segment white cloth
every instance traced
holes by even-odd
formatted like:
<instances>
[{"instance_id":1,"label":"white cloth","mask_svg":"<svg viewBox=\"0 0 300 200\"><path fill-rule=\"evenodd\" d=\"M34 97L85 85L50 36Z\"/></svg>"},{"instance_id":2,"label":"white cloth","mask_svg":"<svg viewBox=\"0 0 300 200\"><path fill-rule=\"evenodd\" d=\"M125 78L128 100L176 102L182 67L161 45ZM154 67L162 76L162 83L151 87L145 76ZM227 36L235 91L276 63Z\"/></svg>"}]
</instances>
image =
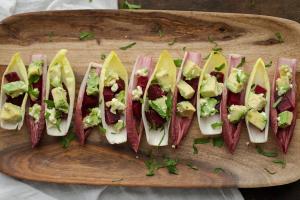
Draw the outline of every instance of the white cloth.
<instances>
[{"instance_id":1,"label":"white cloth","mask_svg":"<svg viewBox=\"0 0 300 200\"><path fill-rule=\"evenodd\" d=\"M140 199L147 200L159 199L164 200L176 200L182 199L191 200L195 199L224 200L242 200L243 198L239 190L235 188L221 189L169 189L149 188L145 187L139 188L117 187L105 187L74 185L63 185L47 183L19 180L12 178L0 173L0 200L62 200L66 199L79 200L120 200L124 199L129 200L136 200ZM0 20L8 16L19 13L46 10L79 9L118 9L118 0L92 0L91 2L88 0L10 0L0 0Z\"/></svg>"}]
</instances>

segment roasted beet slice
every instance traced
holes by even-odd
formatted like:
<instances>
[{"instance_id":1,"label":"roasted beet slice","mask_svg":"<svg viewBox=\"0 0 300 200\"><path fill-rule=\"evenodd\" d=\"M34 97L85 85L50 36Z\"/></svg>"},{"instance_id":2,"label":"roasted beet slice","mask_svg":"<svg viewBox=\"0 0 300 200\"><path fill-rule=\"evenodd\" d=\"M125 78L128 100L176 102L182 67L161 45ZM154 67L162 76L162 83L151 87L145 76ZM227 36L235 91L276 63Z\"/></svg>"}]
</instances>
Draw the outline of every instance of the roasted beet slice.
<instances>
[{"instance_id":1,"label":"roasted beet slice","mask_svg":"<svg viewBox=\"0 0 300 200\"><path fill-rule=\"evenodd\" d=\"M255 89L254 90L255 93L258 94L264 94L265 96L266 92L266 89L259 85L256 85Z\"/></svg>"},{"instance_id":2,"label":"roasted beet slice","mask_svg":"<svg viewBox=\"0 0 300 200\"><path fill-rule=\"evenodd\" d=\"M82 108L85 109L91 108L98 107L99 103L99 97L97 96L91 96L86 94L86 93L85 91L82 103Z\"/></svg>"},{"instance_id":3,"label":"roasted beet slice","mask_svg":"<svg viewBox=\"0 0 300 200\"><path fill-rule=\"evenodd\" d=\"M17 97L13 98L11 98L11 97L7 95L7 100L5 101L11 103L15 105L21 106L23 101L24 95L24 94L21 95Z\"/></svg>"},{"instance_id":4,"label":"roasted beet slice","mask_svg":"<svg viewBox=\"0 0 300 200\"><path fill-rule=\"evenodd\" d=\"M142 76L138 76L137 81L137 86L140 86L142 89L144 93L146 86L148 82L148 77Z\"/></svg>"},{"instance_id":5,"label":"roasted beet slice","mask_svg":"<svg viewBox=\"0 0 300 200\"><path fill-rule=\"evenodd\" d=\"M111 125L117 123L117 122L120 118L120 116L121 115L112 113L108 107L105 107L105 120L108 125Z\"/></svg>"},{"instance_id":6,"label":"roasted beet slice","mask_svg":"<svg viewBox=\"0 0 300 200\"><path fill-rule=\"evenodd\" d=\"M150 100L154 100L163 96L164 96L164 92L158 84L152 84L149 86L148 93L148 97Z\"/></svg>"},{"instance_id":7,"label":"roasted beet slice","mask_svg":"<svg viewBox=\"0 0 300 200\"><path fill-rule=\"evenodd\" d=\"M110 87L104 87L103 96L104 96L104 100L105 102L110 101L112 100L114 96L114 92L112 91Z\"/></svg>"},{"instance_id":8,"label":"roasted beet slice","mask_svg":"<svg viewBox=\"0 0 300 200\"><path fill-rule=\"evenodd\" d=\"M240 93L234 93L229 90L228 89L228 94L227 103L228 107L232 105L239 105L241 104L240 97Z\"/></svg>"},{"instance_id":9,"label":"roasted beet slice","mask_svg":"<svg viewBox=\"0 0 300 200\"><path fill-rule=\"evenodd\" d=\"M224 81L224 74L221 72L213 71L209 74L216 77L218 82L223 83Z\"/></svg>"},{"instance_id":10,"label":"roasted beet slice","mask_svg":"<svg viewBox=\"0 0 300 200\"><path fill-rule=\"evenodd\" d=\"M125 84L124 80L120 79L119 79L115 82L118 84L118 88L116 92L115 93L115 94L125 89Z\"/></svg>"},{"instance_id":11,"label":"roasted beet slice","mask_svg":"<svg viewBox=\"0 0 300 200\"><path fill-rule=\"evenodd\" d=\"M288 97L285 95L282 99L278 106L277 105L277 109L279 112L288 111L293 111L294 109L294 108Z\"/></svg>"},{"instance_id":12,"label":"roasted beet slice","mask_svg":"<svg viewBox=\"0 0 300 200\"><path fill-rule=\"evenodd\" d=\"M141 120L142 114L141 116L142 103L141 105L140 101L132 101L132 107L133 115L136 119Z\"/></svg>"},{"instance_id":13,"label":"roasted beet slice","mask_svg":"<svg viewBox=\"0 0 300 200\"><path fill-rule=\"evenodd\" d=\"M186 101L186 99L185 98L181 96L180 92L178 90L177 95L177 103L184 101Z\"/></svg>"},{"instance_id":14,"label":"roasted beet slice","mask_svg":"<svg viewBox=\"0 0 300 200\"><path fill-rule=\"evenodd\" d=\"M185 80L185 82L189 84L196 92L198 88L198 85L199 79L197 78L196 78L189 80Z\"/></svg>"},{"instance_id":15,"label":"roasted beet slice","mask_svg":"<svg viewBox=\"0 0 300 200\"><path fill-rule=\"evenodd\" d=\"M157 112L152 109L149 109L149 111L145 112L146 117L148 121L151 125L153 127L158 128L163 126L166 121L165 119L160 116Z\"/></svg>"},{"instance_id":16,"label":"roasted beet slice","mask_svg":"<svg viewBox=\"0 0 300 200\"><path fill-rule=\"evenodd\" d=\"M5 76L6 80L9 82L19 81L20 79L17 73L15 72L10 72L11 73L7 73Z\"/></svg>"}]
</instances>

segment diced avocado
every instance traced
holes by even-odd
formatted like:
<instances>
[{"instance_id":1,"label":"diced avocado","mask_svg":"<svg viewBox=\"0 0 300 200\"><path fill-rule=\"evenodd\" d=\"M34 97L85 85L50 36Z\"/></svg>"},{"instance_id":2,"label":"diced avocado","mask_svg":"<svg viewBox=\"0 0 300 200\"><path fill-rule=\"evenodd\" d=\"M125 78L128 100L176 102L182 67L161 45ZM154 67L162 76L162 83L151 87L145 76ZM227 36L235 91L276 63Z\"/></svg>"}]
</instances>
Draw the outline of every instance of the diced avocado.
<instances>
[{"instance_id":1,"label":"diced avocado","mask_svg":"<svg viewBox=\"0 0 300 200\"><path fill-rule=\"evenodd\" d=\"M31 77L36 76L40 76L42 73L42 68L43 62L41 61L35 61L31 63L28 68L28 78L31 79Z\"/></svg>"},{"instance_id":2,"label":"diced avocado","mask_svg":"<svg viewBox=\"0 0 300 200\"><path fill-rule=\"evenodd\" d=\"M169 79L167 78L169 75L168 71L166 70L162 70L158 72L155 75L155 79L162 88L163 90L168 92L171 88L171 86L169 82Z\"/></svg>"},{"instance_id":3,"label":"diced avocado","mask_svg":"<svg viewBox=\"0 0 300 200\"><path fill-rule=\"evenodd\" d=\"M39 92L38 88L34 88L34 89L31 87L28 88L28 93L30 97L30 98L32 101L36 101L37 100L39 96Z\"/></svg>"},{"instance_id":4,"label":"diced avocado","mask_svg":"<svg viewBox=\"0 0 300 200\"><path fill-rule=\"evenodd\" d=\"M180 95L186 99L191 99L193 96L195 92L195 91L189 84L182 80L180 80L177 85Z\"/></svg>"},{"instance_id":5,"label":"diced avocado","mask_svg":"<svg viewBox=\"0 0 300 200\"><path fill-rule=\"evenodd\" d=\"M201 69L198 65L193 62L188 60L184 66L183 69L183 76L184 76L186 80L191 80L200 76L201 74Z\"/></svg>"},{"instance_id":6,"label":"diced avocado","mask_svg":"<svg viewBox=\"0 0 300 200\"><path fill-rule=\"evenodd\" d=\"M246 82L248 78L247 74L240 69L233 68L228 78L226 85L229 90L234 93L238 93L242 91Z\"/></svg>"},{"instance_id":7,"label":"diced avocado","mask_svg":"<svg viewBox=\"0 0 300 200\"><path fill-rule=\"evenodd\" d=\"M292 86L292 84L290 84L290 81L288 77L286 76L285 76L278 78L276 81L276 89L279 97L280 96L284 94L287 93Z\"/></svg>"},{"instance_id":8,"label":"diced avocado","mask_svg":"<svg viewBox=\"0 0 300 200\"><path fill-rule=\"evenodd\" d=\"M237 123L242 119L243 119L246 114L248 110L249 109L245 106L239 105L231 105L228 110L229 110L228 118L231 123Z\"/></svg>"},{"instance_id":9,"label":"diced avocado","mask_svg":"<svg viewBox=\"0 0 300 200\"><path fill-rule=\"evenodd\" d=\"M100 124L101 122L101 112L100 108L96 107L94 108L92 108L89 114L83 119L84 129L96 126Z\"/></svg>"},{"instance_id":10,"label":"diced avocado","mask_svg":"<svg viewBox=\"0 0 300 200\"><path fill-rule=\"evenodd\" d=\"M191 117L196 110L194 106L188 101L183 101L178 103L177 102L176 109L178 114L183 117Z\"/></svg>"},{"instance_id":11,"label":"diced avocado","mask_svg":"<svg viewBox=\"0 0 300 200\"><path fill-rule=\"evenodd\" d=\"M105 75L104 86L108 86L109 87L113 85L119 78L119 75L113 71L109 70L111 71L107 71L107 73Z\"/></svg>"},{"instance_id":12,"label":"diced avocado","mask_svg":"<svg viewBox=\"0 0 300 200\"><path fill-rule=\"evenodd\" d=\"M35 104L31 107L29 107L29 115L35 119L35 123L36 122L38 121L40 117L41 107L39 104Z\"/></svg>"},{"instance_id":13,"label":"diced avocado","mask_svg":"<svg viewBox=\"0 0 300 200\"><path fill-rule=\"evenodd\" d=\"M4 103L2 110L1 108L0 118L5 121L13 123L19 122L22 118L22 111L20 106L15 105L11 103Z\"/></svg>"},{"instance_id":14,"label":"diced avocado","mask_svg":"<svg viewBox=\"0 0 300 200\"><path fill-rule=\"evenodd\" d=\"M261 131L264 130L265 127L267 122L267 117L265 113L266 112L259 112L256 110L252 109L249 111L248 112L246 116L246 119L257 128L261 130Z\"/></svg>"},{"instance_id":15,"label":"diced avocado","mask_svg":"<svg viewBox=\"0 0 300 200\"><path fill-rule=\"evenodd\" d=\"M55 117L57 117L56 114L57 116L55 108L48 109L47 107L45 114L45 117L46 119L49 123L50 127L55 125L56 123L57 125L58 119Z\"/></svg>"},{"instance_id":16,"label":"diced avocado","mask_svg":"<svg viewBox=\"0 0 300 200\"><path fill-rule=\"evenodd\" d=\"M125 90L120 91L117 95L116 93L116 97L120 102L125 103Z\"/></svg>"},{"instance_id":17,"label":"diced avocado","mask_svg":"<svg viewBox=\"0 0 300 200\"><path fill-rule=\"evenodd\" d=\"M267 102L266 99L265 99L263 94L257 94L251 91L250 91L248 99L248 104L247 106L254 109L258 111L262 110L265 106Z\"/></svg>"},{"instance_id":18,"label":"diced avocado","mask_svg":"<svg viewBox=\"0 0 300 200\"><path fill-rule=\"evenodd\" d=\"M55 87L57 88L53 88L51 91L53 98L53 99L55 106L56 109L61 111L65 113L68 113L69 109L69 106L67 100L67 96L66 98L67 92L61 87Z\"/></svg>"},{"instance_id":19,"label":"diced avocado","mask_svg":"<svg viewBox=\"0 0 300 200\"><path fill-rule=\"evenodd\" d=\"M28 88L28 86L24 83L26 82L20 81L13 81L15 82L10 82L3 85L3 89L5 93L6 94L12 97L13 98L17 97L17 96L21 95L26 92L27 92Z\"/></svg>"},{"instance_id":20,"label":"diced avocado","mask_svg":"<svg viewBox=\"0 0 300 200\"><path fill-rule=\"evenodd\" d=\"M98 88L99 82L99 77L95 69L91 69L88 76L86 91L87 95L97 95L99 92L99 86Z\"/></svg>"},{"instance_id":21,"label":"diced avocado","mask_svg":"<svg viewBox=\"0 0 300 200\"><path fill-rule=\"evenodd\" d=\"M200 101L200 117L206 117L214 115L217 113L218 113L218 111L215 107L219 101L214 98L201 98Z\"/></svg>"},{"instance_id":22,"label":"diced avocado","mask_svg":"<svg viewBox=\"0 0 300 200\"><path fill-rule=\"evenodd\" d=\"M137 86L137 88L133 90L132 91L132 99L135 100L139 100L143 94L143 91L141 87L139 86Z\"/></svg>"},{"instance_id":23,"label":"diced avocado","mask_svg":"<svg viewBox=\"0 0 300 200\"><path fill-rule=\"evenodd\" d=\"M58 63L49 69L49 73L50 83L52 87L61 87L62 85L61 77L62 71L62 65Z\"/></svg>"},{"instance_id":24,"label":"diced avocado","mask_svg":"<svg viewBox=\"0 0 300 200\"><path fill-rule=\"evenodd\" d=\"M292 69L287 65L281 65L279 68L279 73L280 77L288 77L290 80L292 76Z\"/></svg>"},{"instance_id":25,"label":"diced avocado","mask_svg":"<svg viewBox=\"0 0 300 200\"><path fill-rule=\"evenodd\" d=\"M148 76L148 69L146 68L142 68L136 71L136 75L141 76L145 76L143 77Z\"/></svg>"},{"instance_id":26,"label":"diced avocado","mask_svg":"<svg viewBox=\"0 0 300 200\"><path fill-rule=\"evenodd\" d=\"M222 95L223 85L222 83L218 83L216 77L209 74L205 74L205 75L200 88L200 93L202 97L215 97L220 95L221 93Z\"/></svg>"},{"instance_id":27,"label":"diced avocado","mask_svg":"<svg viewBox=\"0 0 300 200\"><path fill-rule=\"evenodd\" d=\"M149 106L158 113L161 117L166 118L167 118L167 105L166 103L167 97L165 96L158 98L154 100L149 100Z\"/></svg>"},{"instance_id":28,"label":"diced avocado","mask_svg":"<svg viewBox=\"0 0 300 200\"><path fill-rule=\"evenodd\" d=\"M122 120L118 120L114 125L113 127L116 132L120 132L125 126L125 122Z\"/></svg>"},{"instance_id":29,"label":"diced avocado","mask_svg":"<svg viewBox=\"0 0 300 200\"><path fill-rule=\"evenodd\" d=\"M106 106L109 107L110 107L110 111L115 114L116 114L117 109L118 111L122 111L125 110L126 107L124 103L118 99L116 98L114 98L110 101L106 102Z\"/></svg>"},{"instance_id":30,"label":"diced avocado","mask_svg":"<svg viewBox=\"0 0 300 200\"><path fill-rule=\"evenodd\" d=\"M278 125L280 128L284 128L290 126L292 122L293 118L293 113L289 111L286 111L279 113L277 120L278 121Z\"/></svg>"}]
</instances>

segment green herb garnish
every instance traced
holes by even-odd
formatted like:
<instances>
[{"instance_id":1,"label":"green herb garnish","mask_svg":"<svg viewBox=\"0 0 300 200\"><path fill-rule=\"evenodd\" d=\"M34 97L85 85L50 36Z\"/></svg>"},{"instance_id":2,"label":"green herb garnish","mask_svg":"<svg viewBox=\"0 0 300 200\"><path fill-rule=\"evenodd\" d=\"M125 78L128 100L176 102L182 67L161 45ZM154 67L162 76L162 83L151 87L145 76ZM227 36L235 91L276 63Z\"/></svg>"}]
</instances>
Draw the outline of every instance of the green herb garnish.
<instances>
[{"instance_id":1,"label":"green herb garnish","mask_svg":"<svg viewBox=\"0 0 300 200\"><path fill-rule=\"evenodd\" d=\"M204 56L203 60L207 60L209 58L210 54L210 53L205 57Z\"/></svg>"},{"instance_id":2,"label":"green herb garnish","mask_svg":"<svg viewBox=\"0 0 300 200\"><path fill-rule=\"evenodd\" d=\"M36 83L39 81L40 77L40 75L31 75L28 80L29 84Z\"/></svg>"},{"instance_id":3,"label":"green herb garnish","mask_svg":"<svg viewBox=\"0 0 300 200\"><path fill-rule=\"evenodd\" d=\"M122 178L118 178L120 179L113 179L112 182L119 182L125 180Z\"/></svg>"},{"instance_id":4,"label":"green herb garnish","mask_svg":"<svg viewBox=\"0 0 300 200\"><path fill-rule=\"evenodd\" d=\"M221 148L224 144L224 141L222 136L217 137L213 138L212 142L213 140L213 146Z\"/></svg>"},{"instance_id":5,"label":"green herb garnish","mask_svg":"<svg viewBox=\"0 0 300 200\"><path fill-rule=\"evenodd\" d=\"M137 44L135 43L137 42L133 42L125 46L118 48L122 50L127 50L127 49L132 47Z\"/></svg>"},{"instance_id":6,"label":"green herb garnish","mask_svg":"<svg viewBox=\"0 0 300 200\"><path fill-rule=\"evenodd\" d=\"M267 68L268 68L272 66L272 61L271 61L264 66Z\"/></svg>"},{"instance_id":7,"label":"green herb garnish","mask_svg":"<svg viewBox=\"0 0 300 200\"><path fill-rule=\"evenodd\" d=\"M194 140L194 144L206 144L210 142L210 138L195 138Z\"/></svg>"},{"instance_id":8,"label":"green herb garnish","mask_svg":"<svg viewBox=\"0 0 300 200\"><path fill-rule=\"evenodd\" d=\"M208 36L208 41L216 46L218 46L218 45L211 36Z\"/></svg>"},{"instance_id":9,"label":"green herb garnish","mask_svg":"<svg viewBox=\"0 0 300 200\"><path fill-rule=\"evenodd\" d=\"M178 172L177 168L176 166L178 162L178 161L176 158L175 160L170 158L166 158L165 160L164 158L164 168L165 166L170 174L176 174L177 176Z\"/></svg>"},{"instance_id":10,"label":"green herb garnish","mask_svg":"<svg viewBox=\"0 0 300 200\"><path fill-rule=\"evenodd\" d=\"M275 102L272 107L275 108L277 107L282 100L282 97L279 97Z\"/></svg>"},{"instance_id":11,"label":"green herb garnish","mask_svg":"<svg viewBox=\"0 0 300 200\"><path fill-rule=\"evenodd\" d=\"M175 44L176 42L176 38L175 38L170 42L169 41L168 45L171 46Z\"/></svg>"},{"instance_id":12,"label":"green herb garnish","mask_svg":"<svg viewBox=\"0 0 300 200\"><path fill-rule=\"evenodd\" d=\"M181 67L182 61L182 59L174 59L174 63L177 68Z\"/></svg>"},{"instance_id":13,"label":"green herb garnish","mask_svg":"<svg viewBox=\"0 0 300 200\"><path fill-rule=\"evenodd\" d=\"M72 125L69 129L69 130L66 136L63 136L60 141L61 144L63 148L66 148L64 149L68 148L71 142L71 141L75 140L76 136L74 132L73 133L73 129Z\"/></svg>"},{"instance_id":14,"label":"green herb garnish","mask_svg":"<svg viewBox=\"0 0 300 200\"><path fill-rule=\"evenodd\" d=\"M121 9L141 9L141 5L132 3L130 3L126 0L121 4Z\"/></svg>"},{"instance_id":15,"label":"green herb garnish","mask_svg":"<svg viewBox=\"0 0 300 200\"><path fill-rule=\"evenodd\" d=\"M199 170L197 166L193 165L190 161L190 163L185 164L190 168L194 170Z\"/></svg>"},{"instance_id":16,"label":"green herb garnish","mask_svg":"<svg viewBox=\"0 0 300 200\"><path fill-rule=\"evenodd\" d=\"M274 171L269 170L268 168L264 168L265 171L272 175L276 174L276 172Z\"/></svg>"},{"instance_id":17,"label":"green herb garnish","mask_svg":"<svg viewBox=\"0 0 300 200\"><path fill-rule=\"evenodd\" d=\"M214 168L213 172L217 174L221 173L221 172L225 173L225 170L223 168L217 167L219 168Z\"/></svg>"},{"instance_id":18,"label":"green herb garnish","mask_svg":"<svg viewBox=\"0 0 300 200\"><path fill-rule=\"evenodd\" d=\"M163 166L160 165L162 164L159 164L156 160L152 159L148 160L147 160L144 162L148 170L147 174L145 175L148 176L153 176L155 175L155 171Z\"/></svg>"},{"instance_id":19,"label":"green herb garnish","mask_svg":"<svg viewBox=\"0 0 300 200\"><path fill-rule=\"evenodd\" d=\"M80 32L79 38L81 41L94 39L94 33L85 31L84 32Z\"/></svg>"},{"instance_id":20,"label":"green herb garnish","mask_svg":"<svg viewBox=\"0 0 300 200\"><path fill-rule=\"evenodd\" d=\"M29 95L34 97L37 98L38 98L39 94L39 90L37 89L33 89L30 85L28 88L28 93Z\"/></svg>"},{"instance_id":21,"label":"green herb garnish","mask_svg":"<svg viewBox=\"0 0 300 200\"><path fill-rule=\"evenodd\" d=\"M166 115L167 113L167 118L168 120L171 116L172 106L172 96L170 95L168 95L166 101L167 111Z\"/></svg>"},{"instance_id":22,"label":"green herb garnish","mask_svg":"<svg viewBox=\"0 0 300 200\"><path fill-rule=\"evenodd\" d=\"M192 145L193 149L193 154L198 154L198 150L195 144Z\"/></svg>"},{"instance_id":23,"label":"green herb garnish","mask_svg":"<svg viewBox=\"0 0 300 200\"><path fill-rule=\"evenodd\" d=\"M106 59L106 55L105 54L101 54L101 59L102 61Z\"/></svg>"},{"instance_id":24,"label":"green herb garnish","mask_svg":"<svg viewBox=\"0 0 300 200\"><path fill-rule=\"evenodd\" d=\"M278 155L278 153L277 152L273 152L269 151L268 153L268 151L264 151L260 146L256 146L257 153L258 153L264 156L269 157L277 157Z\"/></svg>"},{"instance_id":25,"label":"green herb garnish","mask_svg":"<svg viewBox=\"0 0 300 200\"><path fill-rule=\"evenodd\" d=\"M225 67L225 63L222 63L222 64L216 67L215 66L215 70L220 71Z\"/></svg>"},{"instance_id":26,"label":"green herb garnish","mask_svg":"<svg viewBox=\"0 0 300 200\"><path fill-rule=\"evenodd\" d=\"M222 128L223 122L219 121L220 122L216 122L212 124L211 123L211 127L214 129L219 129L221 126Z\"/></svg>"},{"instance_id":27,"label":"green herb garnish","mask_svg":"<svg viewBox=\"0 0 300 200\"><path fill-rule=\"evenodd\" d=\"M216 53L217 52L221 52L222 50L222 48L220 47L215 47L211 49Z\"/></svg>"},{"instance_id":28,"label":"green herb garnish","mask_svg":"<svg viewBox=\"0 0 300 200\"><path fill-rule=\"evenodd\" d=\"M50 109L55 108L55 106L54 101L50 100L45 100L43 101L47 104L47 108Z\"/></svg>"},{"instance_id":29,"label":"green herb garnish","mask_svg":"<svg viewBox=\"0 0 300 200\"><path fill-rule=\"evenodd\" d=\"M284 41L284 40L281 33L280 32L276 32L275 35L276 39L279 43L283 43Z\"/></svg>"},{"instance_id":30,"label":"green herb garnish","mask_svg":"<svg viewBox=\"0 0 300 200\"><path fill-rule=\"evenodd\" d=\"M181 49L185 52L186 51L186 47L185 46Z\"/></svg>"},{"instance_id":31,"label":"green herb garnish","mask_svg":"<svg viewBox=\"0 0 300 200\"><path fill-rule=\"evenodd\" d=\"M242 57L241 62L238 64L236 68L240 68L241 67L245 64L246 60L246 58L244 57Z\"/></svg>"},{"instance_id":32,"label":"green herb garnish","mask_svg":"<svg viewBox=\"0 0 300 200\"><path fill-rule=\"evenodd\" d=\"M276 164L280 164L282 168L285 168L286 164L287 163L283 160L280 160L279 159L271 161Z\"/></svg>"}]
</instances>

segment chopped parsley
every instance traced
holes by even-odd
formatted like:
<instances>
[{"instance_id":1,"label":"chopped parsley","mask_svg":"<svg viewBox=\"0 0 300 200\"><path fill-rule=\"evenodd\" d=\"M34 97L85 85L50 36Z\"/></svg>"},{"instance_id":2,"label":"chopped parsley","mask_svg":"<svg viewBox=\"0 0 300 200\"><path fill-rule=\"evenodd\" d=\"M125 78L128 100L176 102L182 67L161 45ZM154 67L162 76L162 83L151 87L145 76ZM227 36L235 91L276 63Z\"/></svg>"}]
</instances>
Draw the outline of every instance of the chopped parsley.
<instances>
[{"instance_id":1,"label":"chopped parsley","mask_svg":"<svg viewBox=\"0 0 300 200\"><path fill-rule=\"evenodd\" d=\"M66 136L61 137L60 144L61 142L62 147L66 149L67 148L69 147L71 142L74 140L75 140L76 136L74 132L73 133L73 129L72 125L69 129L69 130Z\"/></svg>"},{"instance_id":2,"label":"chopped parsley","mask_svg":"<svg viewBox=\"0 0 300 200\"><path fill-rule=\"evenodd\" d=\"M276 152L268 151L264 151L260 146L256 146L256 149L257 153L258 153L264 156L269 157L277 157L278 155L278 153Z\"/></svg>"},{"instance_id":3,"label":"chopped parsley","mask_svg":"<svg viewBox=\"0 0 300 200\"><path fill-rule=\"evenodd\" d=\"M184 51L186 51L186 47L185 46L181 49Z\"/></svg>"},{"instance_id":4,"label":"chopped parsley","mask_svg":"<svg viewBox=\"0 0 300 200\"><path fill-rule=\"evenodd\" d=\"M282 97L279 97L275 102L272 107L275 108L277 107L282 100Z\"/></svg>"},{"instance_id":5,"label":"chopped parsley","mask_svg":"<svg viewBox=\"0 0 300 200\"><path fill-rule=\"evenodd\" d=\"M281 165L282 168L285 168L286 164L287 163L283 160L282 160L277 159L272 161L273 163Z\"/></svg>"},{"instance_id":6,"label":"chopped parsley","mask_svg":"<svg viewBox=\"0 0 300 200\"><path fill-rule=\"evenodd\" d=\"M215 70L220 71L223 69L224 69L225 65L225 63L222 63L222 64L216 67L215 66Z\"/></svg>"},{"instance_id":7,"label":"chopped parsley","mask_svg":"<svg viewBox=\"0 0 300 200\"><path fill-rule=\"evenodd\" d=\"M275 35L276 39L279 43L283 43L284 41L282 34L280 32L276 32Z\"/></svg>"},{"instance_id":8,"label":"chopped parsley","mask_svg":"<svg viewBox=\"0 0 300 200\"><path fill-rule=\"evenodd\" d=\"M246 60L246 58L244 57L242 57L241 62L238 64L236 68L240 68L241 67L245 64Z\"/></svg>"},{"instance_id":9,"label":"chopped parsley","mask_svg":"<svg viewBox=\"0 0 300 200\"><path fill-rule=\"evenodd\" d=\"M176 166L178 162L178 160L176 159L175 159L168 158L164 159L164 168L165 166L170 174L174 174L178 175L178 170Z\"/></svg>"},{"instance_id":10,"label":"chopped parsley","mask_svg":"<svg viewBox=\"0 0 300 200\"><path fill-rule=\"evenodd\" d=\"M168 45L171 46L175 44L176 42L176 38L175 38L170 42L169 41Z\"/></svg>"},{"instance_id":11,"label":"chopped parsley","mask_svg":"<svg viewBox=\"0 0 300 200\"><path fill-rule=\"evenodd\" d=\"M37 89L33 89L32 86L29 86L28 89L28 94L31 96L35 97L37 99L39 96L39 90Z\"/></svg>"},{"instance_id":12,"label":"chopped parsley","mask_svg":"<svg viewBox=\"0 0 300 200\"><path fill-rule=\"evenodd\" d=\"M219 167L215 168L214 168L213 172L217 174L221 173L221 172L225 173L225 170L223 168Z\"/></svg>"},{"instance_id":13,"label":"chopped parsley","mask_svg":"<svg viewBox=\"0 0 300 200\"><path fill-rule=\"evenodd\" d=\"M224 145L224 141L222 136L217 137L213 138L212 142L213 140L213 146L215 147L219 147L220 148Z\"/></svg>"},{"instance_id":14,"label":"chopped parsley","mask_svg":"<svg viewBox=\"0 0 300 200\"><path fill-rule=\"evenodd\" d=\"M121 4L121 9L141 9L141 5L139 4L130 3L126 0Z\"/></svg>"},{"instance_id":15,"label":"chopped parsley","mask_svg":"<svg viewBox=\"0 0 300 200\"><path fill-rule=\"evenodd\" d=\"M182 59L174 59L174 63L177 68L179 68L180 67L182 63Z\"/></svg>"},{"instance_id":16,"label":"chopped parsley","mask_svg":"<svg viewBox=\"0 0 300 200\"><path fill-rule=\"evenodd\" d=\"M39 81L40 77L40 75L31 75L28 80L29 84L36 83Z\"/></svg>"},{"instance_id":17,"label":"chopped parsley","mask_svg":"<svg viewBox=\"0 0 300 200\"><path fill-rule=\"evenodd\" d=\"M84 32L80 32L79 38L81 41L94 39L94 33L85 31Z\"/></svg>"},{"instance_id":18,"label":"chopped parsley","mask_svg":"<svg viewBox=\"0 0 300 200\"><path fill-rule=\"evenodd\" d=\"M272 61L268 62L270 63L265 64L265 67L268 68L272 66Z\"/></svg>"},{"instance_id":19,"label":"chopped parsley","mask_svg":"<svg viewBox=\"0 0 300 200\"><path fill-rule=\"evenodd\" d=\"M124 50L126 50L133 47L135 44L136 46L136 42L133 42L125 46L119 48L119 49Z\"/></svg>"},{"instance_id":20,"label":"chopped parsley","mask_svg":"<svg viewBox=\"0 0 300 200\"><path fill-rule=\"evenodd\" d=\"M214 44L214 47L211 49L215 52L219 52L223 50L221 49L223 48L219 47L218 43L214 41L214 39L210 36L208 36L208 41L213 44Z\"/></svg>"},{"instance_id":21,"label":"chopped parsley","mask_svg":"<svg viewBox=\"0 0 300 200\"><path fill-rule=\"evenodd\" d=\"M267 168L264 168L265 171L272 175L276 174L276 171L272 171Z\"/></svg>"},{"instance_id":22,"label":"chopped parsley","mask_svg":"<svg viewBox=\"0 0 300 200\"><path fill-rule=\"evenodd\" d=\"M106 59L106 54L101 54L101 59L102 61Z\"/></svg>"},{"instance_id":23,"label":"chopped parsley","mask_svg":"<svg viewBox=\"0 0 300 200\"><path fill-rule=\"evenodd\" d=\"M43 101L47 104L47 108L50 109L55 108L55 106L54 101L50 100L45 100Z\"/></svg>"},{"instance_id":24,"label":"chopped parsley","mask_svg":"<svg viewBox=\"0 0 300 200\"><path fill-rule=\"evenodd\" d=\"M188 167L194 170L199 170L198 167L193 164L193 163L190 162L186 164Z\"/></svg>"},{"instance_id":25,"label":"chopped parsley","mask_svg":"<svg viewBox=\"0 0 300 200\"><path fill-rule=\"evenodd\" d=\"M195 138L193 144L192 148L193 146L193 154L198 154L198 150L196 146L196 144L205 144L210 142L210 139L208 138Z\"/></svg>"},{"instance_id":26,"label":"chopped parsley","mask_svg":"<svg viewBox=\"0 0 300 200\"><path fill-rule=\"evenodd\" d=\"M221 127L222 127L223 123L224 122L218 121L220 122L216 122L212 124L211 123L211 127L214 129L217 129Z\"/></svg>"}]
</instances>

